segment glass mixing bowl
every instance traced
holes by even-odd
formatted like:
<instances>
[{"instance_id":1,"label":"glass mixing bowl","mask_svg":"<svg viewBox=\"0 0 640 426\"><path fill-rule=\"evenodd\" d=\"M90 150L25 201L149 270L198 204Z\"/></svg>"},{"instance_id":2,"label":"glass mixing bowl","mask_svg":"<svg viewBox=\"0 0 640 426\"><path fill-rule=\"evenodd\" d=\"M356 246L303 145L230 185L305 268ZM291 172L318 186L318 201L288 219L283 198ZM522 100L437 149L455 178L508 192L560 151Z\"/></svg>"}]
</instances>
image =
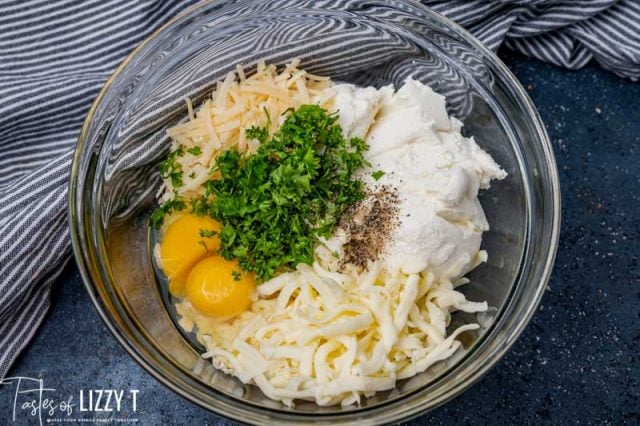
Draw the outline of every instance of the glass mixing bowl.
<instances>
[{"instance_id":1,"label":"glass mixing bowl","mask_svg":"<svg viewBox=\"0 0 640 426\"><path fill-rule=\"evenodd\" d=\"M458 25L410 0L252 1L221 0L201 3L182 13L145 41L120 66L95 100L82 129L73 163L70 190L70 224L74 252L87 289L104 322L133 358L161 382L185 397L218 414L247 423L297 424L309 421L321 424L378 424L405 419L445 403L479 379L506 353L532 316L543 293L552 268L559 233L560 197L557 171L551 146L541 120L525 91L498 58ZM487 301L493 309L479 318L481 331L464 336L464 348L455 358L413 378L398 383L397 389L368 398L360 407L321 407L304 401L289 409L267 398L258 390L216 370L200 358L198 349L178 330L165 303L164 290L153 271L147 222L159 184L157 164L170 146L163 130L186 116L183 98L188 95L196 104L213 86L213 82L234 67L229 54L243 54L247 71L262 57L279 65L299 56L304 69L339 80L365 85L399 84L409 74L447 96L447 109L464 123L464 128L509 174L507 179L496 183L480 197L492 229L483 236L483 248L489 252L489 260L469 274L470 282L463 290L471 301ZM453 314L452 326L477 319L466 314Z\"/></svg>"}]
</instances>

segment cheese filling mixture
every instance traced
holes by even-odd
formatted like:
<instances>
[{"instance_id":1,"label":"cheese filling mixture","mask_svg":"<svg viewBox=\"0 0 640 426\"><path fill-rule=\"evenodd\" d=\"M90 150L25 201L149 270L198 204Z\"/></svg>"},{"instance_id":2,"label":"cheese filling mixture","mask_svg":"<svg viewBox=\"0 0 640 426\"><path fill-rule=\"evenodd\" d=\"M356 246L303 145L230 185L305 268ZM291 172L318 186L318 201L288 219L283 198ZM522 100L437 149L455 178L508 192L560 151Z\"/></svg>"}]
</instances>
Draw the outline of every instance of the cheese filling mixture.
<instances>
[{"instance_id":1,"label":"cheese filling mixture","mask_svg":"<svg viewBox=\"0 0 640 426\"><path fill-rule=\"evenodd\" d=\"M488 309L486 302L470 302L457 288L468 281L463 276L488 258L480 248L482 233L490 229L477 196L494 179L503 179L507 174L472 139L461 135L461 122L447 115L444 97L410 77L397 92L391 85L379 89L338 83L300 70L297 59L280 71L260 61L254 74L248 77L241 66L227 76L196 112L188 101L189 120L167 131L173 142L171 153L161 165L163 187L158 195L160 206L150 219L161 235L155 250L156 262L168 279L183 330L196 333L214 367L260 388L264 394L291 407L296 399L316 401L319 405L353 405L378 391L393 389L398 380L409 378L452 356L461 346L459 334L480 328L475 323L448 330L453 311L482 312Z\"/></svg>"}]
</instances>

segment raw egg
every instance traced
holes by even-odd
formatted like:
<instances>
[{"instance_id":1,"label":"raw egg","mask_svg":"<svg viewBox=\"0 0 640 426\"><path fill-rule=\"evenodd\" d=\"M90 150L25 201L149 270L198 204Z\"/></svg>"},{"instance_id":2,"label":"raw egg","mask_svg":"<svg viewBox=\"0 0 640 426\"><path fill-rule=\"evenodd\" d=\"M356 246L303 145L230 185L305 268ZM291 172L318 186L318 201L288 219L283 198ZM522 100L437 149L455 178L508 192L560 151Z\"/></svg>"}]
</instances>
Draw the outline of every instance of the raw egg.
<instances>
[{"instance_id":1,"label":"raw egg","mask_svg":"<svg viewBox=\"0 0 640 426\"><path fill-rule=\"evenodd\" d=\"M184 296L186 279L190 271L197 262L205 256L213 254L219 247L219 240L216 234L221 228L220 223L206 216L202 217L190 214L183 214L167 227L163 235L160 250L162 268L169 281L169 291L176 296Z\"/></svg>"},{"instance_id":2,"label":"raw egg","mask_svg":"<svg viewBox=\"0 0 640 426\"><path fill-rule=\"evenodd\" d=\"M194 308L204 315L220 318L228 318L246 311L251 303L251 294L255 287L255 281L254 274L242 271L237 261L227 260L219 256L211 256L200 261L191 271L188 276L186 286L186 294Z\"/></svg>"}]
</instances>

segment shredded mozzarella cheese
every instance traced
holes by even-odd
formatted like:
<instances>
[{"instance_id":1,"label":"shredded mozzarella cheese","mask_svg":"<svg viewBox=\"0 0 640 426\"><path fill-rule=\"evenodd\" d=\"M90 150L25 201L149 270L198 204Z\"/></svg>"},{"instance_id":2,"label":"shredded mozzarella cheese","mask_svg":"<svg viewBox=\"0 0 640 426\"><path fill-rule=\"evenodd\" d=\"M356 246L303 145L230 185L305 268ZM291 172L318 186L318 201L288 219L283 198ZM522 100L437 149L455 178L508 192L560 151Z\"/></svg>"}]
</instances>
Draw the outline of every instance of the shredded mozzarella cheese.
<instances>
[{"instance_id":1,"label":"shredded mozzarella cheese","mask_svg":"<svg viewBox=\"0 0 640 426\"><path fill-rule=\"evenodd\" d=\"M258 299L250 310L228 322L221 322L199 315L186 300L178 303L178 312L202 337L208 351L204 356L211 359L214 366L239 378L242 382L255 384L269 397L290 406L298 399L311 400L321 405L335 404L350 405L375 392L394 388L397 380L408 378L453 355L461 346L459 335L479 328L478 324L468 324L455 329L448 337L446 330L453 311L460 310L475 312L486 309L486 305L469 302L449 281L435 281L432 273L390 275L374 262L361 274L348 276L328 267L317 256L313 266L299 265L296 271L282 274L258 286Z\"/></svg>"}]
</instances>

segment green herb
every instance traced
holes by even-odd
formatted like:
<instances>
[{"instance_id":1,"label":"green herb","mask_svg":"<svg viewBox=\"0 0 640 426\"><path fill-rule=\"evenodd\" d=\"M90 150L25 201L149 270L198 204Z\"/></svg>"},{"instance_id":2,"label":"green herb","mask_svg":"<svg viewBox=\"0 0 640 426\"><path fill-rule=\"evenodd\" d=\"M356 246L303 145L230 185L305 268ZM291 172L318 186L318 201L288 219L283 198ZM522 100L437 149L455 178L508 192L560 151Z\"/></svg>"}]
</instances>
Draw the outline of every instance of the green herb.
<instances>
[{"instance_id":1,"label":"green herb","mask_svg":"<svg viewBox=\"0 0 640 426\"><path fill-rule=\"evenodd\" d=\"M180 164L176 161L177 157L181 157L185 155L182 144L177 149L171 152L165 160L160 163L160 176L164 179L170 178L173 187L176 188L181 187L183 183L182 179L183 175L182 169Z\"/></svg>"},{"instance_id":2,"label":"green herb","mask_svg":"<svg viewBox=\"0 0 640 426\"><path fill-rule=\"evenodd\" d=\"M195 156L199 155L202 153L202 149L198 146L196 146L191 148L190 148L186 151L189 153Z\"/></svg>"},{"instance_id":3,"label":"green herb","mask_svg":"<svg viewBox=\"0 0 640 426\"><path fill-rule=\"evenodd\" d=\"M297 110L288 110L284 122L270 140L267 127L252 127L246 130L246 136L262 143L255 154L246 156L234 150L223 151L219 156L214 167L221 177L204 184L205 195L191 202L192 212L201 215L209 215L221 222L219 253L226 259L237 259L242 270L255 272L259 281L269 279L277 272L290 269L301 263L311 264L313 260L313 249L318 237L329 237L343 212L348 206L364 197L361 182L352 176L355 170L366 165L363 154L367 147L363 140L356 138L346 141L337 122L337 116L314 105L303 105Z\"/></svg>"},{"instance_id":4,"label":"green herb","mask_svg":"<svg viewBox=\"0 0 640 426\"><path fill-rule=\"evenodd\" d=\"M234 270L233 270L231 274L232 274L234 281L240 281L241 277L241 275L240 271Z\"/></svg>"},{"instance_id":5,"label":"green herb","mask_svg":"<svg viewBox=\"0 0 640 426\"><path fill-rule=\"evenodd\" d=\"M267 127L262 127L252 126L247 129L245 133L247 138L252 139L258 140L262 145L266 142L269 136Z\"/></svg>"},{"instance_id":6,"label":"green herb","mask_svg":"<svg viewBox=\"0 0 640 426\"><path fill-rule=\"evenodd\" d=\"M385 172L381 170L377 170L370 175L377 181L383 176L386 174Z\"/></svg>"},{"instance_id":7,"label":"green herb","mask_svg":"<svg viewBox=\"0 0 640 426\"><path fill-rule=\"evenodd\" d=\"M202 197L198 198L190 199L191 208L191 212L199 216L203 216L208 214L209 206L206 197Z\"/></svg>"},{"instance_id":8,"label":"green herb","mask_svg":"<svg viewBox=\"0 0 640 426\"><path fill-rule=\"evenodd\" d=\"M207 254L209 251L207 246L205 242L206 241L201 240L197 242L199 243L198 244L202 246L203 246L204 249Z\"/></svg>"},{"instance_id":9,"label":"green herb","mask_svg":"<svg viewBox=\"0 0 640 426\"><path fill-rule=\"evenodd\" d=\"M263 110L267 118L267 123L265 127L267 129L269 129L272 123L270 114L265 105L263 108Z\"/></svg>"},{"instance_id":10,"label":"green herb","mask_svg":"<svg viewBox=\"0 0 640 426\"><path fill-rule=\"evenodd\" d=\"M202 237L206 238L210 238L218 234L217 233L217 232L213 230L201 229L199 231L199 235Z\"/></svg>"},{"instance_id":11,"label":"green herb","mask_svg":"<svg viewBox=\"0 0 640 426\"><path fill-rule=\"evenodd\" d=\"M179 198L175 198L175 199L168 201L161 206L155 209L150 218L150 225L158 229L164 222L164 217L174 211L179 211L184 209L186 205L184 201Z\"/></svg>"}]
</instances>

